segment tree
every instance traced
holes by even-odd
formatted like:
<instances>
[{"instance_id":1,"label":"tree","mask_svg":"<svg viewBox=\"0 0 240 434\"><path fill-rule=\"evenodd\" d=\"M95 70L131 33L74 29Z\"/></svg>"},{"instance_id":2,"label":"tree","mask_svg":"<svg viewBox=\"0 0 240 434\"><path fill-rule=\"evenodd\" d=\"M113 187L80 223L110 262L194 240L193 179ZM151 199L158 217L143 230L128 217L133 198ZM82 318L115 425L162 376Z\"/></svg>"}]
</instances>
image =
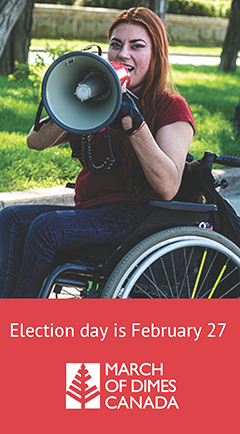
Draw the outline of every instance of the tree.
<instances>
[{"instance_id":1,"label":"tree","mask_svg":"<svg viewBox=\"0 0 240 434\"><path fill-rule=\"evenodd\" d=\"M0 74L4 74L8 75L14 71L14 64L16 60L21 63L26 63L28 58L28 52L30 43L33 14L34 0L0 0L0 38L1 42L0 49Z\"/></svg>"},{"instance_id":2,"label":"tree","mask_svg":"<svg viewBox=\"0 0 240 434\"><path fill-rule=\"evenodd\" d=\"M143 0L139 2L139 0L135 0L134 5L137 6L142 6L147 7L155 12L162 20L164 22L165 17L166 13L168 0Z\"/></svg>"},{"instance_id":3,"label":"tree","mask_svg":"<svg viewBox=\"0 0 240 434\"><path fill-rule=\"evenodd\" d=\"M240 49L240 0L232 0L231 11L228 28L221 56L221 60L220 62L219 69L227 72L231 71L235 71L236 67L236 63L238 52Z\"/></svg>"}]
</instances>

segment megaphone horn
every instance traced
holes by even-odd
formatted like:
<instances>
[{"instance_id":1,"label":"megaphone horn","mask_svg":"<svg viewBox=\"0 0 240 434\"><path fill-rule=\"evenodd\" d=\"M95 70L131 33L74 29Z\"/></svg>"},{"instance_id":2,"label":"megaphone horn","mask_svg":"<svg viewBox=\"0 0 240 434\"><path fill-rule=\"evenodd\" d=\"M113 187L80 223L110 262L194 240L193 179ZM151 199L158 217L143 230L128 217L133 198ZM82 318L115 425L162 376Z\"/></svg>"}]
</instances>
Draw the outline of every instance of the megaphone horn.
<instances>
[{"instance_id":1,"label":"megaphone horn","mask_svg":"<svg viewBox=\"0 0 240 434\"><path fill-rule=\"evenodd\" d=\"M128 87L130 83L130 74L127 68L122 64L118 62L108 62L98 55L84 51L76 51L64 55L60 57L50 65L43 79L42 86L42 96L43 104L48 114L53 121L63 129L76 134L91 134L106 128L114 119L119 111L122 99L122 86Z\"/></svg>"}]
</instances>

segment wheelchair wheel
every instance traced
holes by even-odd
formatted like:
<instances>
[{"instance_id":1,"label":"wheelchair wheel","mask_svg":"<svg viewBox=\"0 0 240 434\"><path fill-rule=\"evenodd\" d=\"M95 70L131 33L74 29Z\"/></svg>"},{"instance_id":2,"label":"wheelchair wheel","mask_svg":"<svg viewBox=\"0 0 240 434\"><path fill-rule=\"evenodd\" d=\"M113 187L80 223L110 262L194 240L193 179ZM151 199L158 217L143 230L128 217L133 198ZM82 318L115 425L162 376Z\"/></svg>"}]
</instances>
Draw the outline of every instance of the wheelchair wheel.
<instances>
[{"instance_id":1,"label":"wheelchair wheel","mask_svg":"<svg viewBox=\"0 0 240 434\"><path fill-rule=\"evenodd\" d=\"M230 241L221 235L209 230L190 227L179 227L160 232L144 240L134 247L121 261L113 271L106 284L102 294L102 298L240 298L240 249Z\"/></svg>"}]
</instances>

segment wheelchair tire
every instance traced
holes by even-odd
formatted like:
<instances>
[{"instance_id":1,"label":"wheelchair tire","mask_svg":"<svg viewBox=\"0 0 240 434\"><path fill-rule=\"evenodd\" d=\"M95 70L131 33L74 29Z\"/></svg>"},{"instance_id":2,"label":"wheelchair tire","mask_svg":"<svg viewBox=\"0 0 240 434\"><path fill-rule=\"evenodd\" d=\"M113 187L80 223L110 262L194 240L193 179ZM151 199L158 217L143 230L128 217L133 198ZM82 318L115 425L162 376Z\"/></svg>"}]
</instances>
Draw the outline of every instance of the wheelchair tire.
<instances>
[{"instance_id":1,"label":"wheelchair tire","mask_svg":"<svg viewBox=\"0 0 240 434\"><path fill-rule=\"evenodd\" d=\"M153 235L141 242L125 255L121 261L112 272L103 290L102 298L240 298L240 249L232 242L223 236L210 230L191 227L180 227L166 230Z\"/></svg>"}]
</instances>

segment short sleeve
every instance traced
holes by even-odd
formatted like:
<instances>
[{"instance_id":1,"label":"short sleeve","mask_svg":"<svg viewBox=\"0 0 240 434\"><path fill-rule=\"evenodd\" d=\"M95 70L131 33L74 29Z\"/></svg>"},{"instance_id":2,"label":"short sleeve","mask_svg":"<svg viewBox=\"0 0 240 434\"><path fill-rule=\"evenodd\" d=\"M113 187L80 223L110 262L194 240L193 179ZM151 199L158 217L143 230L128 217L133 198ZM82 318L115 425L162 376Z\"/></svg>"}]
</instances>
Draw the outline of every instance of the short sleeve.
<instances>
[{"instance_id":1,"label":"short sleeve","mask_svg":"<svg viewBox=\"0 0 240 434\"><path fill-rule=\"evenodd\" d=\"M189 122L193 129L195 134L195 129L193 117L191 110L184 98L178 95L171 93L165 95L158 104L157 111L158 112L156 117L155 130L156 131L165 126L180 121L185 122Z\"/></svg>"}]
</instances>

